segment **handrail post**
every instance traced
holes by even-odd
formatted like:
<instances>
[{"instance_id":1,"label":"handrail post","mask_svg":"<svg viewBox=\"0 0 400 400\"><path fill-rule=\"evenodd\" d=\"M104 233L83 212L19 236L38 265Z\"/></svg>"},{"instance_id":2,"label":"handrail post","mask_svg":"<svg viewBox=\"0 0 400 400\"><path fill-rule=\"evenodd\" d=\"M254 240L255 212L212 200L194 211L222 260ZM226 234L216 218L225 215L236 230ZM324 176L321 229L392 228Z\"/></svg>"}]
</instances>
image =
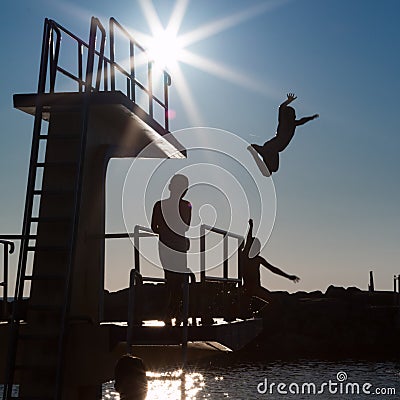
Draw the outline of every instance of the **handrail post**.
<instances>
[{"instance_id":1,"label":"handrail post","mask_svg":"<svg viewBox=\"0 0 400 400\"><path fill-rule=\"evenodd\" d=\"M228 279L229 275L228 255L228 236L226 235L224 235L223 240L223 275L224 279Z\"/></svg>"},{"instance_id":2,"label":"handrail post","mask_svg":"<svg viewBox=\"0 0 400 400\"><path fill-rule=\"evenodd\" d=\"M98 19L92 16L91 23L89 40L88 57L87 61L86 80L86 84L85 91L90 92L94 88L97 92L100 88L101 76L104 58L105 36L105 30ZM97 27L101 33L100 52L97 70L95 86L93 87L94 58L95 54L97 31Z\"/></svg>"},{"instance_id":3,"label":"handrail post","mask_svg":"<svg viewBox=\"0 0 400 400\"><path fill-rule=\"evenodd\" d=\"M135 293L136 277L138 273L136 269L131 269L130 274L129 292L128 309L128 316L127 323L128 321L127 338L126 340L127 344L127 353L132 354L132 347L133 329L135 318Z\"/></svg>"},{"instance_id":4,"label":"handrail post","mask_svg":"<svg viewBox=\"0 0 400 400\"><path fill-rule=\"evenodd\" d=\"M3 288L3 318L8 318L8 285L9 279L8 275L9 269L9 254L13 254L15 247L13 242L5 240L0 240L0 244L4 245L3 258L3 280L2 284Z\"/></svg>"},{"instance_id":5,"label":"handrail post","mask_svg":"<svg viewBox=\"0 0 400 400\"><path fill-rule=\"evenodd\" d=\"M149 105L149 114L152 119L153 117L153 76L152 69L153 63L154 62L150 61L148 63L148 87Z\"/></svg>"},{"instance_id":6,"label":"handrail post","mask_svg":"<svg viewBox=\"0 0 400 400\"><path fill-rule=\"evenodd\" d=\"M78 88L79 92L82 92L83 91L83 87L82 83L83 79L83 47L81 43L77 42L78 46L78 77L79 81L78 84Z\"/></svg>"},{"instance_id":7,"label":"handrail post","mask_svg":"<svg viewBox=\"0 0 400 400\"><path fill-rule=\"evenodd\" d=\"M106 37L106 32L103 26L100 22L98 18L95 18L94 20L97 28L100 30L101 34L101 38L98 64L96 78L96 83L95 88L97 92L100 88L101 80L101 75L103 70L104 58L104 53ZM97 33L96 31L96 35L97 37ZM106 78L105 76L105 80L106 82Z\"/></svg>"},{"instance_id":8,"label":"handrail post","mask_svg":"<svg viewBox=\"0 0 400 400\"><path fill-rule=\"evenodd\" d=\"M137 272L140 273L140 261L139 242L139 234L140 228L137 224L134 228L134 267Z\"/></svg>"},{"instance_id":9,"label":"handrail post","mask_svg":"<svg viewBox=\"0 0 400 400\"><path fill-rule=\"evenodd\" d=\"M111 63L110 70L111 90L111 91L115 91L115 59L114 38L114 19L110 17L109 24L110 44L110 59Z\"/></svg>"},{"instance_id":10,"label":"handrail post","mask_svg":"<svg viewBox=\"0 0 400 400\"><path fill-rule=\"evenodd\" d=\"M91 26L90 28L89 43L87 61L86 71L85 92L90 92L92 87L93 72L94 64L95 41L96 37L96 26L94 23L94 17L92 17Z\"/></svg>"},{"instance_id":11,"label":"handrail post","mask_svg":"<svg viewBox=\"0 0 400 400\"><path fill-rule=\"evenodd\" d=\"M206 276L205 263L206 265L205 254L205 226L201 224L200 229L200 282L203 283L205 282Z\"/></svg>"},{"instance_id":12,"label":"handrail post","mask_svg":"<svg viewBox=\"0 0 400 400\"><path fill-rule=\"evenodd\" d=\"M136 82L135 81L136 77L135 70L135 59L134 48L134 44L130 39L130 93L130 98L134 103L136 99L135 86Z\"/></svg>"},{"instance_id":13,"label":"handrail post","mask_svg":"<svg viewBox=\"0 0 400 400\"><path fill-rule=\"evenodd\" d=\"M54 93L55 89L56 78L60 47L61 39L61 32L54 23L50 23L49 39L50 71L49 77L50 83L50 93ZM54 47L54 34L57 36L56 41Z\"/></svg>"},{"instance_id":14,"label":"handrail post","mask_svg":"<svg viewBox=\"0 0 400 400\"><path fill-rule=\"evenodd\" d=\"M398 288L397 295L397 304L400 305L400 273L397 277L397 284Z\"/></svg>"},{"instance_id":15,"label":"handrail post","mask_svg":"<svg viewBox=\"0 0 400 400\"><path fill-rule=\"evenodd\" d=\"M171 78L169 74L165 71L164 72L164 92L165 120L165 130L169 132L169 101L168 88L171 84Z\"/></svg>"},{"instance_id":16,"label":"handrail post","mask_svg":"<svg viewBox=\"0 0 400 400\"><path fill-rule=\"evenodd\" d=\"M182 320L183 324L182 333L182 368L184 372L187 365L187 352L188 332L188 328L189 306L189 273L184 271L184 278L182 290L183 290L183 301Z\"/></svg>"}]
</instances>

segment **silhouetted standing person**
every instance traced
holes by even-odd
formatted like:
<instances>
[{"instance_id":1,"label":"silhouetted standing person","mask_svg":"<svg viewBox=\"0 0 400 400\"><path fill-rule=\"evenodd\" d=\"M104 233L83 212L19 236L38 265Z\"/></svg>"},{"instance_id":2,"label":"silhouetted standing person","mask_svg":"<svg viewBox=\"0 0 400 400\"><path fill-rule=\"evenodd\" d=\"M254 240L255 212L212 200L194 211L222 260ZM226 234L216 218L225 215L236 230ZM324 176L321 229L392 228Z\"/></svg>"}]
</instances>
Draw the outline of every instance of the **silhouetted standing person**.
<instances>
[{"instance_id":1,"label":"silhouetted standing person","mask_svg":"<svg viewBox=\"0 0 400 400\"><path fill-rule=\"evenodd\" d=\"M119 359L115 367L114 376L115 374L115 382L114 386L116 390L120 395L120 400L146 400L148 384L146 374L146 370L142 360L139 358L129 355L125 355Z\"/></svg>"},{"instance_id":2,"label":"silhouetted standing person","mask_svg":"<svg viewBox=\"0 0 400 400\"><path fill-rule=\"evenodd\" d=\"M279 108L278 121L278 125L276 135L262 146L256 144L252 144L248 147L250 151L252 146L262 157L270 173L278 171L279 166L279 153L286 149L293 137L294 136L296 127L304 124L320 116L316 114L296 120L296 114L294 108L288 105L297 98L292 92L287 95L287 100L282 103Z\"/></svg>"},{"instance_id":3,"label":"silhouetted standing person","mask_svg":"<svg viewBox=\"0 0 400 400\"><path fill-rule=\"evenodd\" d=\"M153 208L151 227L153 231L159 235L159 255L164 271L169 300L167 313L166 324L171 324L171 320L175 315L179 322L182 310L182 296L183 290L182 286L185 280L185 276L189 271L187 267L187 252L190 246L190 240L184 236L190 225L192 208L190 202L183 199L188 189L189 182L187 176L180 174L176 174L171 179L169 185L170 197L156 202Z\"/></svg>"},{"instance_id":4,"label":"silhouetted standing person","mask_svg":"<svg viewBox=\"0 0 400 400\"><path fill-rule=\"evenodd\" d=\"M279 275L295 282L296 283L301 279L296 276L288 274L276 267L270 264L269 262L259 255L261 250L261 245L259 239L253 237L253 222L251 218L249 221L249 228L246 240L245 245L242 251L243 263L242 261L243 269L242 273L243 279L243 285L246 295L258 297L268 302L270 291L260 285L260 267L264 266L273 273Z\"/></svg>"}]
</instances>

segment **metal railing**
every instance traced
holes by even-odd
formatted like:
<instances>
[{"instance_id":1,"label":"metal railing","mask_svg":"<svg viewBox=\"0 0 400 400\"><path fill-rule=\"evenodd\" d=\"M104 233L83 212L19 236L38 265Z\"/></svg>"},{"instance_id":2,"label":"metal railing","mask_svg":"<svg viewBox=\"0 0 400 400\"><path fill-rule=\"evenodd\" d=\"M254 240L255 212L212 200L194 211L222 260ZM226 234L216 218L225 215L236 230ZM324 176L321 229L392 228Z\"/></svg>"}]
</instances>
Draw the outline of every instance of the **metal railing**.
<instances>
[{"instance_id":1,"label":"metal railing","mask_svg":"<svg viewBox=\"0 0 400 400\"><path fill-rule=\"evenodd\" d=\"M128 353L132 353L132 346L134 337L133 332L135 324L135 310L136 306L135 301L136 285L146 282L167 283L164 278L144 277L140 272L140 237L158 237L158 235L149 228L139 225L135 225L133 233L126 233L122 234L118 233L104 235L106 239L110 239L133 238L134 242L134 267L130 272L129 291L128 310L127 323L128 323L126 340ZM182 290L183 290L183 301L182 320L183 324L182 329L182 368L185 369L187 362L188 325L189 311L189 280L195 275L192 273L186 273Z\"/></svg>"},{"instance_id":2,"label":"metal railing","mask_svg":"<svg viewBox=\"0 0 400 400\"><path fill-rule=\"evenodd\" d=\"M244 237L240 235L218 228L204 224L200 225L200 272L201 282L227 282L236 283L241 287L242 279L242 267L241 256L240 256L243 245ZM206 271L206 233L207 231L216 233L223 236L223 277L219 277L207 276ZM237 274L237 278L233 278L229 277L229 262L228 243L229 237L236 239L238 241L237 254L238 259L237 262L238 269Z\"/></svg>"},{"instance_id":3,"label":"metal railing","mask_svg":"<svg viewBox=\"0 0 400 400\"><path fill-rule=\"evenodd\" d=\"M8 240L4 240L0 239L0 245L3 245L3 282L0 282L0 284L3 288L3 318L8 318L8 298L9 276L9 254L13 254L15 247L14 242Z\"/></svg>"},{"instance_id":4,"label":"metal railing","mask_svg":"<svg viewBox=\"0 0 400 400\"><path fill-rule=\"evenodd\" d=\"M146 49L139 44L126 29L113 18L110 18L109 22L110 40L110 53L111 75L111 90L115 91L116 86L115 77L117 71L123 75L126 79L126 95L134 102L136 102L136 88L144 92L148 97L148 113L154 119L154 102L164 109L164 127L167 132L169 129L168 106L169 108L168 88L171 84L171 76L163 69L163 87L164 99L163 101L154 95L153 86L153 67L154 61L147 56L146 64L148 85L147 86L138 80L136 74L136 49L147 55ZM129 72L115 61L115 35L116 27L129 42Z\"/></svg>"},{"instance_id":5,"label":"metal railing","mask_svg":"<svg viewBox=\"0 0 400 400\"><path fill-rule=\"evenodd\" d=\"M139 44L126 29L113 18L109 19L109 38L110 46L109 50L110 56L105 56L106 40L107 33L98 18L92 17L89 44L53 20L45 19L45 31L48 35L47 47L44 52L48 60L48 69L42 72L49 75L49 87L43 86L39 89L38 93L56 93L57 76L61 74L77 84L77 92L106 91L116 91L116 72L120 73L126 80L126 87L123 93L143 111L162 126L165 132L169 132L169 105L168 88L171 84L171 76L164 70L162 71L163 77L163 99L158 98L155 94L153 89L153 67L154 61L150 59L146 49ZM62 49L62 41L67 38L72 39L76 48L76 62L77 74L60 65L60 53ZM115 60L116 38L116 28L129 42L129 50L126 57L129 61L129 71ZM135 54L138 50L145 55L147 68L147 85L137 79L136 72L138 66ZM148 98L147 109L142 109L136 102L136 90L145 93ZM155 103L162 108L164 116L163 121L159 121L155 118L154 107ZM100 33L99 47L97 50L95 38L99 29ZM85 55L87 59L85 72L84 65Z\"/></svg>"}]
</instances>

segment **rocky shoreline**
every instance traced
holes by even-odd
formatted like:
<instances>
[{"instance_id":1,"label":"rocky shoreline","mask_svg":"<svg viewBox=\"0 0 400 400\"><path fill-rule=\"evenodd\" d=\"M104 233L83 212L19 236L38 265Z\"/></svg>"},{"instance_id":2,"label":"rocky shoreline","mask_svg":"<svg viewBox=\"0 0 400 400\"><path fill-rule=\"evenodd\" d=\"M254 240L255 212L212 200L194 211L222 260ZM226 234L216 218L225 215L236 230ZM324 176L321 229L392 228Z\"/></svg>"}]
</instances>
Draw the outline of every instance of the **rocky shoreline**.
<instances>
[{"instance_id":1,"label":"rocky shoreline","mask_svg":"<svg viewBox=\"0 0 400 400\"><path fill-rule=\"evenodd\" d=\"M354 287L346 289L339 287L330 286L325 293L318 291L309 293L301 292L290 294L283 292L271 292L271 303L263 309L261 313L264 324L263 332L252 342L237 354L263 359L321 358L326 359L366 359L370 358L399 359L400 353L398 342L400 335L400 310L397 303L398 299L393 292L367 292Z\"/></svg>"}]
</instances>

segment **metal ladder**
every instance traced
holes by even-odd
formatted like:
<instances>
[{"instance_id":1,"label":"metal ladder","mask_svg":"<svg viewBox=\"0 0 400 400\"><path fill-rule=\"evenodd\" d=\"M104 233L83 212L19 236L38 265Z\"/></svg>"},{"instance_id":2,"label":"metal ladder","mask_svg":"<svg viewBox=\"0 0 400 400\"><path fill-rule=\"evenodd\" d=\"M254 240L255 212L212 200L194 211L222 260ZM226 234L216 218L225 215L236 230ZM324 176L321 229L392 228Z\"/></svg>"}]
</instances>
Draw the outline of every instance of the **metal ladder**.
<instances>
[{"instance_id":1,"label":"metal ladder","mask_svg":"<svg viewBox=\"0 0 400 400\"><path fill-rule=\"evenodd\" d=\"M57 67L61 36L56 23L46 19L44 29L37 100L35 114L22 234L13 310L10 326L10 337L3 400L28 398L33 400L60 399L62 394L66 338L68 329L72 274L76 242L76 231L78 226L84 156L86 141L88 108L90 92L97 89L92 87L97 28L102 32L102 51L104 51L105 31L97 19L92 17L89 45L88 60L85 83L80 77L76 78L85 90L85 104L78 118L79 129L61 134L52 132L50 127L46 134L42 134L44 105L39 95L45 93L47 71L49 67L50 92L54 92L56 72L61 70ZM27 282L31 282L31 297L28 303L26 319L22 320L21 307ZM16 371L22 379L23 386L18 397L13 397L13 387ZM33 265L32 274L27 274L27 268L30 261ZM41 159L40 149L45 148L45 160ZM67 182L61 181L60 176L68 176ZM97 77L101 74L101 63L99 62ZM62 155L61 160L57 156Z\"/></svg>"}]
</instances>

